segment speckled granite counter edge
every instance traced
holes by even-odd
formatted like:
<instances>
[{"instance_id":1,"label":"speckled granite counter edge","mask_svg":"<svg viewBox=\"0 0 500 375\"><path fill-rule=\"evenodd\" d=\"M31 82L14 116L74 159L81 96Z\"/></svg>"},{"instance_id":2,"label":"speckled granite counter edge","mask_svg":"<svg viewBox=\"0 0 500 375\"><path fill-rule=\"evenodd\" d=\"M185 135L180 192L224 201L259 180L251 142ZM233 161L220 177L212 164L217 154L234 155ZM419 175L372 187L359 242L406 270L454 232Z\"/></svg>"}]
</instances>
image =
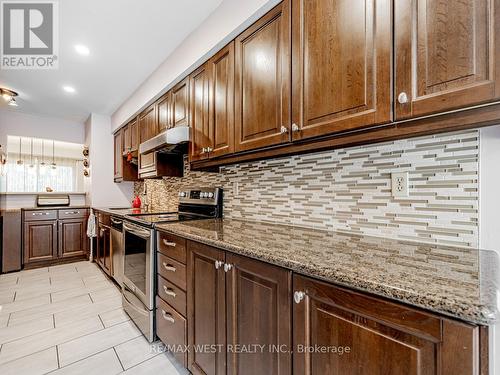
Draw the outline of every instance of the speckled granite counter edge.
<instances>
[{"instance_id":1,"label":"speckled granite counter edge","mask_svg":"<svg viewBox=\"0 0 500 375\"><path fill-rule=\"evenodd\" d=\"M460 302L434 297L430 295L422 295L387 285L366 281L354 274L340 273L336 270L332 270L329 274L320 274L316 268L281 258L270 259L253 251L220 240L216 240L200 236L170 227L166 224L156 228L158 231L166 232L227 251L278 266L288 269L298 274L354 290L364 292L423 309L432 312L470 323L482 325L490 325L495 323L498 317L494 308L488 305L479 305L464 301ZM484 311L491 311L486 315Z\"/></svg>"}]
</instances>

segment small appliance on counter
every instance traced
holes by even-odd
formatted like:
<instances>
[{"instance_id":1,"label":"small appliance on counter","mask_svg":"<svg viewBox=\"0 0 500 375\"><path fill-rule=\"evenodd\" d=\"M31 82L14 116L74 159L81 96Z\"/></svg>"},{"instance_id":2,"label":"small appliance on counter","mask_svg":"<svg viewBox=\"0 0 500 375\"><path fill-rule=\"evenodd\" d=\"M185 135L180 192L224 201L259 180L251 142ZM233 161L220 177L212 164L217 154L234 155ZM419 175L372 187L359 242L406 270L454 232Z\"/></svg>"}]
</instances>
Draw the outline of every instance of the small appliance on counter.
<instances>
[{"instance_id":1,"label":"small appliance on counter","mask_svg":"<svg viewBox=\"0 0 500 375\"><path fill-rule=\"evenodd\" d=\"M62 206L60 207L69 206L70 204L70 199L69 195L65 194L38 194L36 200L36 206L39 207L55 207Z\"/></svg>"},{"instance_id":2,"label":"small appliance on counter","mask_svg":"<svg viewBox=\"0 0 500 375\"><path fill-rule=\"evenodd\" d=\"M155 307L154 303L155 287L155 260L156 238L154 231L154 224L222 217L222 190L218 188L190 188L179 192L179 199L178 212L164 212L129 214L125 215L123 221L123 236L124 262L122 292L122 304L124 309L144 335L151 343L154 339Z\"/></svg>"}]
</instances>

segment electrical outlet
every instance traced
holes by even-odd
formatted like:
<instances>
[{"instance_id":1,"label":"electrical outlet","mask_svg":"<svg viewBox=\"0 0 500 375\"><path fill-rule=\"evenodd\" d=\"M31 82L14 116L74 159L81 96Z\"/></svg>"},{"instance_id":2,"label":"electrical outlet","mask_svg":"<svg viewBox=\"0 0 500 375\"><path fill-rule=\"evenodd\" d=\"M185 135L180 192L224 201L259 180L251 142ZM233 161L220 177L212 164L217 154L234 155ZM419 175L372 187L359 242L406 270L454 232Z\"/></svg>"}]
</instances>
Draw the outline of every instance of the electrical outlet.
<instances>
[{"instance_id":1,"label":"electrical outlet","mask_svg":"<svg viewBox=\"0 0 500 375\"><path fill-rule=\"evenodd\" d=\"M409 195L408 176L408 172L396 172L398 173L393 173L391 174L392 186L392 196L395 197L408 197Z\"/></svg>"}]
</instances>

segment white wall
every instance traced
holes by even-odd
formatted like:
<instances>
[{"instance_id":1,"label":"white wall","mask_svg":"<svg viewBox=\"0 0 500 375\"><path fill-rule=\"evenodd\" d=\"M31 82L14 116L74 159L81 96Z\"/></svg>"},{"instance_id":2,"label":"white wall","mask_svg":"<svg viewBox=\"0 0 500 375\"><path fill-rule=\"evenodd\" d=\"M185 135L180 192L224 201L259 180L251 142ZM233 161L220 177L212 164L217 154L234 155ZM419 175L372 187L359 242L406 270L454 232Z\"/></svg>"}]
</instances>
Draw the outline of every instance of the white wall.
<instances>
[{"instance_id":1,"label":"white wall","mask_svg":"<svg viewBox=\"0 0 500 375\"><path fill-rule=\"evenodd\" d=\"M480 171L479 176L480 204L479 208L480 218L479 226L480 230L480 248L494 250L500 254L500 176L499 168L500 164L500 125L481 129L480 134ZM490 373L496 375L500 375L500 324L497 324L491 331L490 341L493 352L490 353Z\"/></svg>"},{"instance_id":2,"label":"white wall","mask_svg":"<svg viewBox=\"0 0 500 375\"><path fill-rule=\"evenodd\" d=\"M39 138L76 143L84 144L84 123L69 121L61 119L39 115L26 114L16 110L0 109L0 143L5 149L7 142L7 135Z\"/></svg>"},{"instance_id":3,"label":"white wall","mask_svg":"<svg viewBox=\"0 0 500 375\"><path fill-rule=\"evenodd\" d=\"M112 207L131 206L131 202L133 193L133 183L129 182L115 183L113 181L114 174L113 167L114 154L113 141L113 136L111 132L111 117L97 114L92 114L85 124L86 136L86 143L89 147L90 155L90 176L85 184L88 197L88 204L94 207Z\"/></svg>"},{"instance_id":4,"label":"white wall","mask_svg":"<svg viewBox=\"0 0 500 375\"><path fill-rule=\"evenodd\" d=\"M157 69L117 110L112 116L112 130L116 129L153 99L157 98L193 68L203 62L231 40L237 35L280 1L281 0L224 0L221 4L196 30L191 33Z\"/></svg>"}]
</instances>

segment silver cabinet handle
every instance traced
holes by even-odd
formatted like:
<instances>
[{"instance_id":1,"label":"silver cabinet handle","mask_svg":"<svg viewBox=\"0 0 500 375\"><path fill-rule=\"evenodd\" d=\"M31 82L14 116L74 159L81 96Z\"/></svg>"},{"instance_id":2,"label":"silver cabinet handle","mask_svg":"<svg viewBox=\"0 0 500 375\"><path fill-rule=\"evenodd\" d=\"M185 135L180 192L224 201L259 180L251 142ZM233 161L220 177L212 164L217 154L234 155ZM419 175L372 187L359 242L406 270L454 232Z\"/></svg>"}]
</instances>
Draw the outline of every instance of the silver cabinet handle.
<instances>
[{"instance_id":1,"label":"silver cabinet handle","mask_svg":"<svg viewBox=\"0 0 500 375\"><path fill-rule=\"evenodd\" d=\"M201 153L202 154L206 153L207 152L205 147L203 147Z\"/></svg>"},{"instance_id":2,"label":"silver cabinet handle","mask_svg":"<svg viewBox=\"0 0 500 375\"><path fill-rule=\"evenodd\" d=\"M176 272L176 268L173 266L164 262L163 261L163 266L167 271Z\"/></svg>"},{"instance_id":3,"label":"silver cabinet handle","mask_svg":"<svg viewBox=\"0 0 500 375\"><path fill-rule=\"evenodd\" d=\"M408 96L406 92L401 92L398 96L398 98L397 99L400 104L404 104L408 103Z\"/></svg>"},{"instance_id":4,"label":"silver cabinet handle","mask_svg":"<svg viewBox=\"0 0 500 375\"><path fill-rule=\"evenodd\" d=\"M295 291L294 294L294 300L296 304L298 304L304 299L305 295L306 294L302 291Z\"/></svg>"},{"instance_id":5,"label":"silver cabinet handle","mask_svg":"<svg viewBox=\"0 0 500 375\"><path fill-rule=\"evenodd\" d=\"M224 271L226 272L230 271L233 267L231 264L225 263L224 266Z\"/></svg>"},{"instance_id":6,"label":"silver cabinet handle","mask_svg":"<svg viewBox=\"0 0 500 375\"><path fill-rule=\"evenodd\" d=\"M284 134L288 132L288 128L284 126L281 126L280 131L281 134Z\"/></svg>"},{"instance_id":7,"label":"silver cabinet handle","mask_svg":"<svg viewBox=\"0 0 500 375\"><path fill-rule=\"evenodd\" d=\"M66 211L65 214L67 215L74 214L78 214L81 212L77 211Z\"/></svg>"},{"instance_id":8,"label":"silver cabinet handle","mask_svg":"<svg viewBox=\"0 0 500 375\"><path fill-rule=\"evenodd\" d=\"M223 262L218 260L216 260L215 263L215 268L218 269L223 265Z\"/></svg>"},{"instance_id":9,"label":"silver cabinet handle","mask_svg":"<svg viewBox=\"0 0 500 375\"><path fill-rule=\"evenodd\" d=\"M167 246L171 247L175 247L176 245L176 243L175 242L171 242L165 239L163 239L163 243Z\"/></svg>"},{"instance_id":10,"label":"silver cabinet handle","mask_svg":"<svg viewBox=\"0 0 500 375\"><path fill-rule=\"evenodd\" d=\"M162 311L162 315L164 319L172 323L175 323L175 321L171 314L167 313L163 310L160 311Z\"/></svg>"},{"instance_id":11,"label":"silver cabinet handle","mask_svg":"<svg viewBox=\"0 0 500 375\"><path fill-rule=\"evenodd\" d=\"M167 287L164 284L163 288L165 293L166 294L174 298L176 297L176 293L171 289Z\"/></svg>"},{"instance_id":12,"label":"silver cabinet handle","mask_svg":"<svg viewBox=\"0 0 500 375\"><path fill-rule=\"evenodd\" d=\"M211 152L214 150L210 147L207 147L207 152Z\"/></svg>"},{"instance_id":13,"label":"silver cabinet handle","mask_svg":"<svg viewBox=\"0 0 500 375\"><path fill-rule=\"evenodd\" d=\"M40 213L32 213L33 216L40 216L49 215L49 213L47 212L42 212Z\"/></svg>"}]
</instances>

